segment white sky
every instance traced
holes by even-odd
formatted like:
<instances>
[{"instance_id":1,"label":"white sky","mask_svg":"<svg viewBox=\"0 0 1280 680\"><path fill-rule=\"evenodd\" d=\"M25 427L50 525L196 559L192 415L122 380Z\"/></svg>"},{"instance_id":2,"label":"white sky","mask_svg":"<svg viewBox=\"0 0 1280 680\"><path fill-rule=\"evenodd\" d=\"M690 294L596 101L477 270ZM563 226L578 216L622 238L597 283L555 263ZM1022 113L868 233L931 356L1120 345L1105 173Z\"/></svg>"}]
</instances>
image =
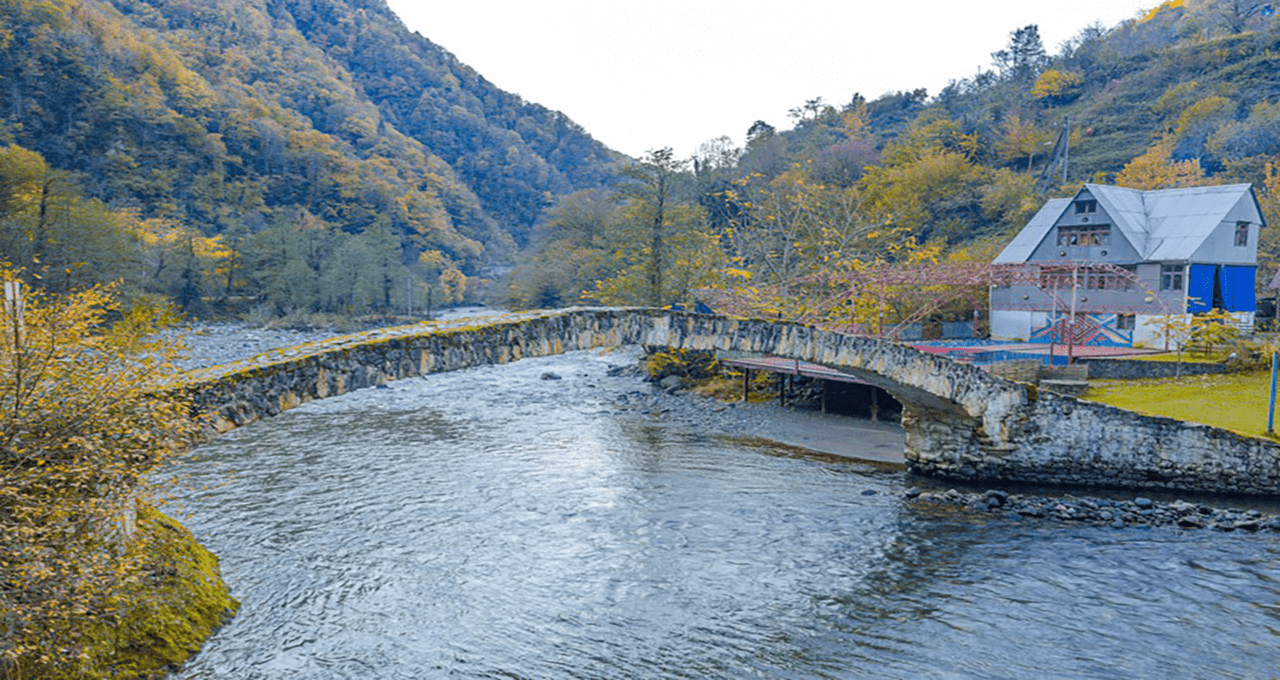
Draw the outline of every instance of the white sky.
<instances>
[{"instance_id":1,"label":"white sky","mask_svg":"<svg viewBox=\"0 0 1280 680\"><path fill-rule=\"evenodd\" d=\"M465 0L461 2L387 1L408 27L446 49L501 88L565 114L610 148L636 157L651 149L672 146L679 156L689 156L704 141L726 134L740 146L750 125L759 118L782 130L792 126L787 111L816 96L833 105L845 105L856 91L871 100L887 92L925 87L933 97L949 82L990 67L990 53L1006 46L1013 29L1036 23L1048 52L1056 53L1060 44L1097 20L1108 28L1159 4L1161 0L1083 0L1048 2L1037 0L919 0L913 3L887 1L777 0L657 0L617 3L607 0Z\"/></svg>"}]
</instances>

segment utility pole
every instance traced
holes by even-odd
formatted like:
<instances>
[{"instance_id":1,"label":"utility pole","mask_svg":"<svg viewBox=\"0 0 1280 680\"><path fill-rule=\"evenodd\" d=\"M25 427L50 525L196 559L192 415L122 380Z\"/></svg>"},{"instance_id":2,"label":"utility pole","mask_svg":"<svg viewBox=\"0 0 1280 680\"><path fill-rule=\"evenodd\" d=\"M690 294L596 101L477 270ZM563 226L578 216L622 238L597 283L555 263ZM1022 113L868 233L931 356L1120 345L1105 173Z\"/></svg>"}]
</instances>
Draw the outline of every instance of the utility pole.
<instances>
[{"instance_id":1,"label":"utility pole","mask_svg":"<svg viewBox=\"0 0 1280 680\"><path fill-rule=\"evenodd\" d=\"M1070 126L1069 117L1064 117L1064 135L1063 160L1062 181L1065 186L1068 180L1069 157L1070 135Z\"/></svg>"}]
</instances>

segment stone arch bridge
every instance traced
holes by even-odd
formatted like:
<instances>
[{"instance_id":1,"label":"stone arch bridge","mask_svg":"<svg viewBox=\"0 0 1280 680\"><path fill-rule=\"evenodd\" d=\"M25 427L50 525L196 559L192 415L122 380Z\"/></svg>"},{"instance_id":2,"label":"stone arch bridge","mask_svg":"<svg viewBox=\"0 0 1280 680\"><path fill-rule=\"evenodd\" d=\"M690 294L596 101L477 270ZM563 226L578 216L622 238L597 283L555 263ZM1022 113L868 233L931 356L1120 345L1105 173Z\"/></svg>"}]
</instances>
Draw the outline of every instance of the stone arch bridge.
<instances>
[{"instance_id":1,"label":"stone arch bridge","mask_svg":"<svg viewBox=\"0 0 1280 680\"><path fill-rule=\"evenodd\" d=\"M228 430L307 402L398 379L577 350L634 345L761 353L823 365L885 389L902 403L908 468L915 473L963 481L1085 485L1273 495L1280 493L1280 445L1205 426L1139 414L1074 398L1036 391L1034 387L992 376L982 369L886 341L821 330L799 324L643 309L576 309L380 329L265 354L248 361L190 372L183 388L218 431Z\"/></svg>"}]
</instances>

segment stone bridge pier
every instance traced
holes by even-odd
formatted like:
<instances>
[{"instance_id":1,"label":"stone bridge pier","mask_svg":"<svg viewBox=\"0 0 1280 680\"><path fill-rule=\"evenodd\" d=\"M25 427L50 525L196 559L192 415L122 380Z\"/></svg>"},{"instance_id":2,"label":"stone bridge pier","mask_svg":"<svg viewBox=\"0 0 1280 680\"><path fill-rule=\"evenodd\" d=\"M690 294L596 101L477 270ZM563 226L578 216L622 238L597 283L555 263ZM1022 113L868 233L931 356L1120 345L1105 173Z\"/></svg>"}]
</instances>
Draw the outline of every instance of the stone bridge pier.
<instances>
[{"instance_id":1,"label":"stone bridge pier","mask_svg":"<svg viewBox=\"0 0 1280 680\"><path fill-rule=\"evenodd\" d=\"M1063 396L1036 393L1033 387L990 375L982 369L885 341L821 330L798 324L642 309L581 309L382 329L262 355L253 361L192 372L184 389L219 432L274 414L302 403L401 378L586 349L631 345L771 354L823 365L885 389L902 403L908 468L915 473L964 481L1176 489L1269 495L1280 494L1280 447L1273 442L1165 418L1157 418Z\"/></svg>"}]
</instances>

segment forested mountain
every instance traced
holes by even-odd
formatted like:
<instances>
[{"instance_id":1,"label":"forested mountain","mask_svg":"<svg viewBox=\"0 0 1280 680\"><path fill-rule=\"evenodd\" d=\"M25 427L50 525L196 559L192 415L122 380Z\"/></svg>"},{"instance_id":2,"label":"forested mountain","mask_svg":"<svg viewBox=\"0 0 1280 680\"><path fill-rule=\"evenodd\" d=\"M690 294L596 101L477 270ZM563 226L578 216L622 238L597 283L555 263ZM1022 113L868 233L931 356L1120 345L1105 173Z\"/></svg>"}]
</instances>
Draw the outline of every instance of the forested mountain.
<instances>
[{"instance_id":1,"label":"forested mountain","mask_svg":"<svg viewBox=\"0 0 1280 680\"><path fill-rule=\"evenodd\" d=\"M1047 199L1072 193L1084 182L1114 183L1141 189L1235 182L1253 182L1270 228L1264 230L1258 281L1264 286L1280 263L1280 21L1271 4L1254 0L1170 0L1119 26L1090 26L1050 54L1036 26L1012 27L1006 45L993 45L991 66L932 95L922 89L905 89L870 100L855 92L842 104L815 99L797 103L786 126L759 120L747 131L746 145L737 148L728 137L708 141L688 163L653 154L633 169L629 192L573 194L559 201L535 236L536 252L517 274L512 296L519 305L558 304L585 296L605 302L652 304L717 299L725 310L849 326L903 318L944 297L937 291L885 307L879 292L858 289L859 273L894 263L988 261ZM948 312L971 317L985 296L977 289Z\"/></svg>"},{"instance_id":2,"label":"forested mountain","mask_svg":"<svg viewBox=\"0 0 1280 680\"><path fill-rule=\"evenodd\" d=\"M988 259L1044 201L1093 180L1141 188L1252 181L1268 218L1280 226L1280 26L1272 5L1254 0L1170 0L1117 27L1090 26L1051 54L1035 26L1013 27L1006 45L993 45L991 66L934 94L911 88L870 99L852 92L847 102L800 101L787 121L757 121L739 148L728 137L710 140L689 160L662 149L636 163L608 150L562 115L499 90L439 46L407 30L380 0L0 0L0 257L27 268L33 283L57 290L122 278L128 291L164 294L189 309L256 306L265 313L386 311L462 299L490 264L517 264L508 297L516 305L689 302L703 290L750 302L743 311L798 317L885 315L855 300L848 277L884 263ZM1280 258L1280 229L1265 229L1259 276L1269 277Z\"/></svg>"},{"instance_id":3,"label":"forested mountain","mask_svg":"<svg viewBox=\"0 0 1280 680\"><path fill-rule=\"evenodd\" d=\"M390 308L424 282L458 295L460 282L486 264L508 263L545 206L558 194L608 183L619 158L562 115L500 90L438 46L406 29L380 0L0 0L0 145L0 182L7 196L0 254L18 264L51 270L52 261L78 262L72 243L87 211L118 237L119 260L98 277L125 276L192 304L202 299L250 296L270 300L279 310ZM81 267L66 283L95 281Z\"/></svg>"}]
</instances>

